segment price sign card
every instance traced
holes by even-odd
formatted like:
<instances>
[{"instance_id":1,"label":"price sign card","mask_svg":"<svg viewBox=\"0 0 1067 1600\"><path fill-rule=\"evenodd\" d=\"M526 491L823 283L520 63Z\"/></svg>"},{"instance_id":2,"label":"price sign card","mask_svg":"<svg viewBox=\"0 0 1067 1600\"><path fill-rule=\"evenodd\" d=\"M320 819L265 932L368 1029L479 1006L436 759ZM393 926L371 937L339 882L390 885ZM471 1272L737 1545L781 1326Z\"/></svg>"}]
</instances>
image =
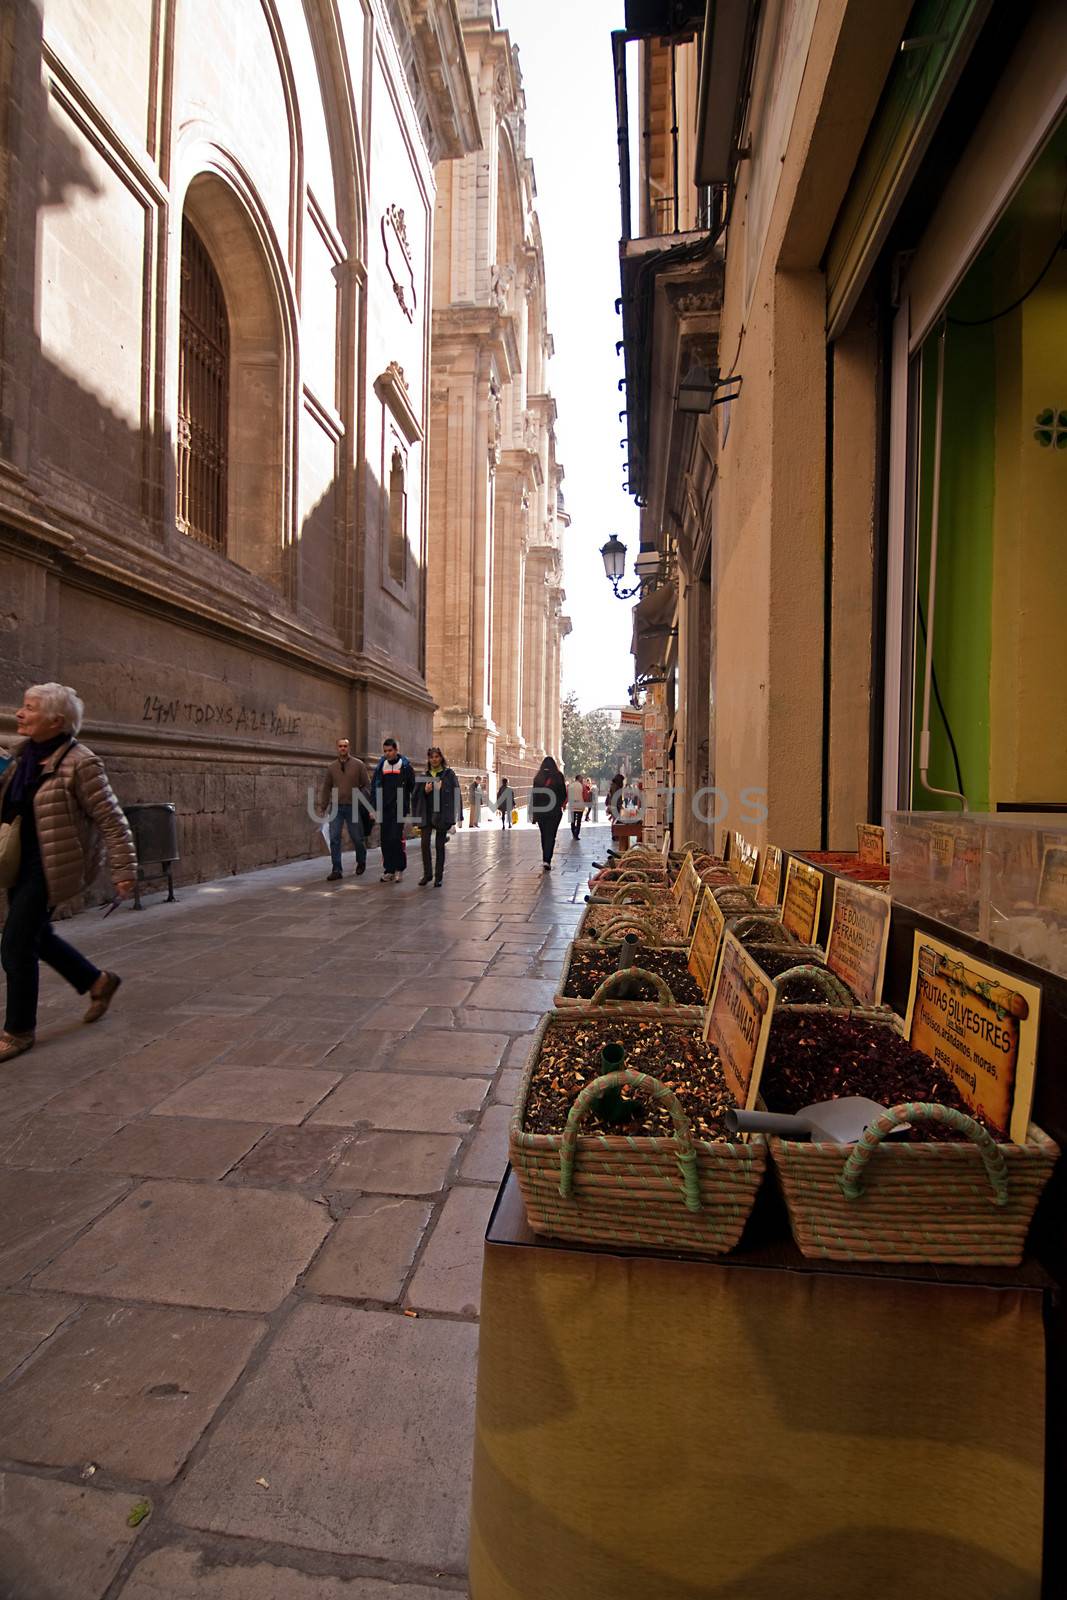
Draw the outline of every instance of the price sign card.
<instances>
[{"instance_id":1,"label":"price sign card","mask_svg":"<svg viewBox=\"0 0 1067 1600\"><path fill-rule=\"evenodd\" d=\"M858 824L857 829L858 854L861 864L886 864L885 831L884 827L870 824Z\"/></svg>"},{"instance_id":2,"label":"price sign card","mask_svg":"<svg viewBox=\"0 0 1067 1600\"><path fill-rule=\"evenodd\" d=\"M756 901L759 906L777 907L781 885L782 867L782 853L780 848L771 846L765 850L763 864L756 895Z\"/></svg>"},{"instance_id":3,"label":"price sign card","mask_svg":"<svg viewBox=\"0 0 1067 1600\"><path fill-rule=\"evenodd\" d=\"M713 895L707 892L703 897L688 956L688 969L700 987L703 998L707 1001L715 977L721 940L725 927L725 917Z\"/></svg>"},{"instance_id":4,"label":"price sign card","mask_svg":"<svg viewBox=\"0 0 1067 1600\"><path fill-rule=\"evenodd\" d=\"M734 831L731 849L731 858L736 858L736 873L738 881L747 887L755 882L758 863L758 848L747 841L739 832Z\"/></svg>"},{"instance_id":5,"label":"price sign card","mask_svg":"<svg viewBox=\"0 0 1067 1600\"><path fill-rule=\"evenodd\" d=\"M686 856L672 889L678 920L684 936L688 937L697 901L703 890L703 885L694 864L691 850Z\"/></svg>"},{"instance_id":6,"label":"price sign card","mask_svg":"<svg viewBox=\"0 0 1067 1600\"><path fill-rule=\"evenodd\" d=\"M804 944L809 945L814 943L818 927L823 885L823 876L815 867L791 857L787 867L782 915L782 923Z\"/></svg>"},{"instance_id":7,"label":"price sign card","mask_svg":"<svg viewBox=\"0 0 1067 1600\"><path fill-rule=\"evenodd\" d=\"M880 1002L887 954L891 906L887 897L859 884L836 879L830 929L826 952L826 965L849 986L863 1005L876 1005Z\"/></svg>"},{"instance_id":8,"label":"price sign card","mask_svg":"<svg viewBox=\"0 0 1067 1600\"><path fill-rule=\"evenodd\" d=\"M986 1117L990 1124L1017 1144L1026 1141L1032 1104L1041 990L917 931L915 941L906 1028L912 1046L928 1054L953 1081L968 1105Z\"/></svg>"},{"instance_id":9,"label":"price sign card","mask_svg":"<svg viewBox=\"0 0 1067 1600\"><path fill-rule=\"evenodd\" d=\"M719 968L705 1022L704 1036L718 1051L728 1087L738 1108L751 1109L755 1105L772 1019L776 992L774 984L754 963L734 936L728 930L723 937Z\"/></svg>"}]
</instances>

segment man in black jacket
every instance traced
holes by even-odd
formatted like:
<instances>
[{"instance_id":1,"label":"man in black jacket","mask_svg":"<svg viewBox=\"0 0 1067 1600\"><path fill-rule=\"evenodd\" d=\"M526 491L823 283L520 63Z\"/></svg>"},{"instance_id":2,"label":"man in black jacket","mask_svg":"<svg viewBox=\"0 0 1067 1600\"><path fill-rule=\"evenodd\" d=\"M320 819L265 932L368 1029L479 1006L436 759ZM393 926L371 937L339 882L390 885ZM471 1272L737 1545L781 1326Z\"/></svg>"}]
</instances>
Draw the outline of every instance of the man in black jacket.
<instances>
[{"instance_id":1,"label":"man in black jacket","mask_svg":"<svg viewBox=\"0 0 1067 1600\"><path fill-rule=\"evenodd\" d=\"M380 820L383 873L381 882L397 882L406 868L406 853L404 841L404 820L408 816L415 785L415 776L410 761L400 753L396 739L388 738L383 741L383 755L377 764L371 783L372 802Z\"/></svg>"}]
</instances>

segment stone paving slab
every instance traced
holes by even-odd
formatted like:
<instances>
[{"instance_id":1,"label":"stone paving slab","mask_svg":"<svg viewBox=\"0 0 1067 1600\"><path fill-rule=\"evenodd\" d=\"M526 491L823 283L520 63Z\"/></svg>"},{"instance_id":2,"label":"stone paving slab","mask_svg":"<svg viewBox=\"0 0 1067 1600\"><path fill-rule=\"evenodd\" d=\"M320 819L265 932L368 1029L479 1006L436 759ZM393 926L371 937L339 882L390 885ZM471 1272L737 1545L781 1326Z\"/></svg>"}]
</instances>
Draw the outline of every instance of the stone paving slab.
<instances>
[{"instance_id":1,"label":"stone paving slab","mask_svg":"<svg viewBox=\"0 0 1067 1600\"><path fill-rule=\"evenodd\" d=\"M262 1322L171 1308L91 1306L52 1338L48 1347L0 1396L0 1436L9 1459L41 1466L81 1468L91 1462L110 1473L151 1484L171 1480L245 1365L263 1330Z\"/></svg>"},{"instance_id":2,"label":"stone paving slab","mask_svg":"<svg viewBox=\"0 0 1067 1600\"><path fill-rule=\"evenodd\" d=\"M351 1300L368 1299L390 1303L398 1298L432 1211L428 1202L393 1197L363 1196L356 1200L347 1216L336 1226L307 1275L304 1284L312 1293Z\"/></svg>"},{"instance_id":3,"label":"stone paving slab","mask_svg":"<svg viewBox=\"0 0 1067 1600\"><path fill-rule=\"evenodd\" d=\"M58 1183L54 1173L16 1170L0 1173L0 1286L9 1287L56 1255L79 1232L126 1191L129 1185L123 1179L94 1174L69 1172Z\"/></svg>"},{"instance_id":4,"label":"stone paving slab","mask_svg":"<svg viewBox=\"0 0 1067 1600\"><path fill-rule=\"evenodd\" d=\"M509 1068L500 1073L493 1086L491 1097L491 1104L501 1104L510 1108L515 1105L517 1098L522 1076L521 1070L516 1068Z\"/></svg>"},{"instance_id":5,"label":"stone paving slab","mask_svg":"<svg viewBox=\"0 0 1067 1600\"><path fill-rule=\"evenodd\" d=\"M251 1117L268 1124L299 1124L339 1080L339 1074L309 1069L288 1069L268 1067L231 1067L223 1065L211 1069L158 1103L155 1108L158 1115L202 1117L217 1120L238 1120Z\"/></svg>"},{"instance_id":6,"label":"stone paving slab","mask_svg":"<svg viewBox=\"0 0 1067 1600\"><path fill-rule=\"evenodd\" d=\"M49 1113L65 1115L80 1113L111 1115L127 1120L152 1109L202 1071L202 1063L176 1061L173 1065L146 1066L138 1063L136 1056L122 1060L96 1073L79 1086L50 1100Z\"/></svg>"},{"instance_id":7,"label":"stone paving slab","mask_svg":"<svg viewBox=\"0 0 1067 1600\"><path fill-rule=\"evenodd\" d=\"M55 1116L41 1112L0 1132L0 1160L5 1166L61 1169L71 1165L84 1155L99 1148L123 1124L124 1117L99 1114L76 1114L68 1116Z\"/></svg>"},{"instance_id":8,"label":"stone paving slab","mask_svg":"<svg viewBox=\"0 0 1067 1600\"><path fill-rule=\"evenodd\" d=\"M102 1296L240 1311L270 1311L280 1304L331 1228L326 1209L299 1195L223 1186L150 1181L140 1186L33 1281L36 1287Z\"/></svg>"},{"instance_id":9,"label":"stone paving slab","mask_svg":"<svg viewBox=\"0 0 1067 1600\"><path fill-rule=\"evenodd\" d=\"M121 1591L121 1600L457 1600L457 1591L406 1583L393 1583L369 1577L334 1577L312 1576L290 1567L254 1560L247 1564L222 1566L201 1558L198 1552L172 1548L156 1551L139 1564Z\"/></svg>"},{"instance_id":10,"label":"stone paving slab","mask_svg":"<svg viewBox=\"0 0 1067 1600\"><path fill-rule=\"evenodd\" d=\"M268 1132L268 1124L261 1124L151 1115L126 1126L84 1157L78 1167L147 1177L203 1180L220 1179Z\"/></svg>"},{"instance_id":11,"label":"stone paving slab","mask_svg":"<svg viewBox=\"0 0 1067 1600\"><path fill-rule=\"evenodd\" d=\"M543 1012L517 1012L494 1010L475 1010L465 1009L458 1013L456 1020L459 1029L463 1031L474 1031L499 1029L511 1034L532 1032L542 1020Z\"/></svg>"},{"instance_id":12,"label":"stone paving slab","mask_svg":"<svg viewBox=\"0 0 1067 1600\"><path fill-rule=\"evenodd\" d=\"M555 986L549 981L529 978L495 977L490 975L475 985L469 1000L470 1008L509 1011L527 1010L539 1015L552 1008Z\"/></svg>"},{"instance_id":13,"label":"stone paving slab","mask_svg":"<svg viewBox=\"0 0 1067 1600\"><path fill-rule=\"evenodd\" d=\"M481 1271L484 1233L496 1196L494 1189L458 1186L451 1190L413 1278L405 1300L413 1308L472 1316L479 1314Z\"/></svg>"},{"instance_id":14,"label":"stone paving slab","mask_svg":"<svg viewBox=\"0 0 1067 1600\"><path fill-rule=\"evenodd\" d=\"M493 1032L477 1033L470 1037L458 1037L455 1030L420 1029L417 1033L406 1037L397 1042L389 1057L388 1068L407 1071L481 1073L492 1076L508 1046L509 1034Z\"/></svg>"},{"instance_id":15,"label":"stone paving slab","mask_svg":"<svg viewBox=\"0 0 1067 1600\"><path fill-rule=\"evenodd\" d=\"M342 1126L417 1132L466 1133L480 1110L489 1085L484 1078L452 1076L430 1073L410 1074L359 1072L350 1074L313 1114L309 1124L328 1123Z\"/></svg>"},{"instance_id":16,"label":"stone paving slab","mask_svg":"<svg viewBox=\"0 0 1067 1600\"><path fill-rule=\"evenodd\" d=\"M79 1309L79 1303L58 1295L13 1292L0 1294L0 1383L7 1377L52 1334L59 1325Z\"/></svg>"},{"instance_id":17,"label":"stone paving slab","mask_svg":"<svg viewBox=\"0 0 1067 1600\"><path fill-rule=\"evenodd\" d=\"M170 1509L174 1518L190 1527L385 1560L398 1560L458 1574L465 1570L477 1331L473 1325L321 1304L298 1306L177 1490ZM271 1486L265 1491L255 1482L261 1475Z\"/></svg>"},{"instance_id":18,"label":"stone paving slab","mask_svg":"<svg viewBox=\"0 0 1067 1600\"><path fill-rule=\"evenodd\" d=\"M485 1112L461 1163L460 1176L464 1180L499 1183L503 1177L508 1160L508 1128L512 1107L504 1105L491 1105Z\"/></svg>"},{"instance_id":19,"label":"stone paving slab","mask_svg":"<svg viewBox=\"0 0 1067 1600\"><path fill-rule=\"evenodd\" d=\"M230 1175L229 1182L265 1186L284 1184L301 1185L323 1180L354 1139L354 1133L349 1129L330 1126L311 1127L306 1124L300 1127L281 1127L275 1129L245 1157Z\"/></svg>"},{"instance_id":20,"label":"stone paving slab","mask_svg":"<svg viewBox=\"0 0 1067 1600\"><path fill-rule=\"evenodd\" d=\"M89 1488L10 1472L0 1472L0 1600L100 1600L140 1531L127 1527L127 1518L135 1497L123 1492Z\"/></svg>"},{"instance_id":21,"label":"stone paving slab","mask_svg":"<svg viewBox=\"0 0 1067 1600\"><path fill-rule=\"evenodd\" d=\"M400 1195L432 1194L443 1188L460 1144L459 1138L427 1133L374 1132L360 1132L331 1173L328 1185L330 1192L347 1190Z\"/></svg>"}]
</instances>

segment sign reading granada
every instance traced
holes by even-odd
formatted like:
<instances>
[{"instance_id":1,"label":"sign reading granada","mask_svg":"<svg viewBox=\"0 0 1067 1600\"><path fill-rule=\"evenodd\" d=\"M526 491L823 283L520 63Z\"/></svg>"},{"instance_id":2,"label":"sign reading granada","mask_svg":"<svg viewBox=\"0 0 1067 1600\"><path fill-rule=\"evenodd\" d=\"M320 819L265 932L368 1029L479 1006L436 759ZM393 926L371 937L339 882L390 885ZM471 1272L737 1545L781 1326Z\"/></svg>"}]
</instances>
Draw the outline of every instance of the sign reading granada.
<instances>
[{"instance_id":1,"label":"sign reading granada","mask_svg":"<svg viewBox=\"0 0 1067 1600\"><path fill-rule=\"evenodd\" d=\"M1026 1142L1033 1090L1041 990L918 931L915 938L907 1023L908 1036L913 1047L926 1053L951 1078L969 1106L982 1114L994 1128L1017 1144Z\"/></svg>"},{"instance_id":2,"label":"sign reading granada","mask_svg":"<svg viewBox=\"0 0 1067 1600\"><path fill-rule=\"evenodd\" d=\"M705 1002L710 994L716 970L721 939L725 926L725 917L712 893L706 893L703 898L688 956L688 969L698 984Z\"/></svg>"},{"instance_id":3,"label":"sign reading granada","mask_svg":"<svg viewBox=\"0 0 1067 1600\"><path fill-rule=\"evenodd\" d=\"M823 885L823 875L812 865L791 858L788 863L782 914L782 921L786 928L795 935L802 944L809 945L813 943L817 932Z\"/></svg>"},{"instance_id":4,"label":"sign reading granada","mask_svg":"<svg viewBox=\"0 0 1067 1600\"><path fill-rule=\"evenodd\" d=\"M889 899L875 891L843 879L836 879L830 929L826 952L827 966L848 985L862 1004L875 1005L880 1001L887 953L891 909Z\"/></svg>"},{"instance_id":5,"label":"sign reading granada","mask_svg":"<svg viewBox=\"0 0 1067 1600\"><path fill-rule=\"evenodd\" d=\"M774 985L751 960L734 935L727 931L723 937L721 958L704 1030L705 1037L718 1051L727 1084L737 1107L750 1109L755 1105L771 1025L776 991Z\"/></svg>"}]
</instances>

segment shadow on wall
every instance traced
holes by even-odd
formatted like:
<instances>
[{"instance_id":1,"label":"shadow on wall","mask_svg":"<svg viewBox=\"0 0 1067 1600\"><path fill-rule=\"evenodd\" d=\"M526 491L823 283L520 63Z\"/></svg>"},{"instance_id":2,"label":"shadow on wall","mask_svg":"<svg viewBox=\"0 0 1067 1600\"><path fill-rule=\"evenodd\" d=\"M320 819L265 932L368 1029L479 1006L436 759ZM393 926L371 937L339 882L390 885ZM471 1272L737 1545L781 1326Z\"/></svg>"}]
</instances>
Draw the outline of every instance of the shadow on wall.
<instances>
[{"instance_id":1,"label":"shadow on wall","mask_svg":"<svg viewBox=\"0 0 1067 1600\"><path fill-rule=\"evenodd\" d=\"M8 183L6 210L0 211L0 452L16 473L3 493L19 517L0 515L0 704L12 712L28 683L53 679L91 686L85 735L101 750L122 804L172 800L179 809L183 881L194 881L318 852L322 838L307 816L308 787L322 774L324 721L376 749L384 719L403 735L370 683L324 678L320 724L304 748L284 749L267 729L262 758L255 753L255 732L213 740L203 727L165 726L150 714L153 697L170 701L175 681L199 682L204 702L255 700L257 662L283 662L291 641L335 659L362 647L357 541L346 532L380 507L381 485L369 470L358 480L340 453L319 463L322 491L301 518L294 542L268 577L179 532L175 519L176 446L164 420L164 328L142 349L142 327L154 328L154 257L153 209L118 177L85 135L75 102L46 88L40 9L25 4L5 9L0 21L0 96L7 100L0 152ZM411 584L416 618L425 575L412 551ZM277 651L258 641L254 657L243 644L248 627L279 641ZM182 595L216 616L190 627ZM89 382L63 362L75 349ZM34 521L51 525L35 553ZM307 705L310 680L302 675L295 698ZM240 656L241 681L231 681L236 651ZM373 540L366 562L379 559Z\"/></svg>"}]
</instances>

